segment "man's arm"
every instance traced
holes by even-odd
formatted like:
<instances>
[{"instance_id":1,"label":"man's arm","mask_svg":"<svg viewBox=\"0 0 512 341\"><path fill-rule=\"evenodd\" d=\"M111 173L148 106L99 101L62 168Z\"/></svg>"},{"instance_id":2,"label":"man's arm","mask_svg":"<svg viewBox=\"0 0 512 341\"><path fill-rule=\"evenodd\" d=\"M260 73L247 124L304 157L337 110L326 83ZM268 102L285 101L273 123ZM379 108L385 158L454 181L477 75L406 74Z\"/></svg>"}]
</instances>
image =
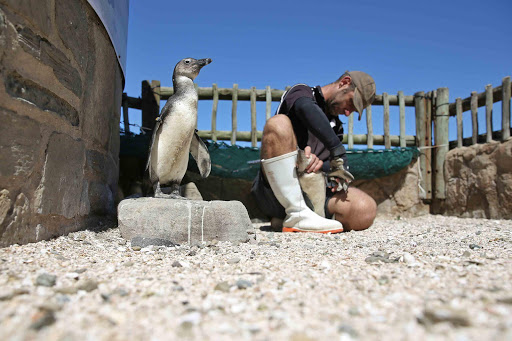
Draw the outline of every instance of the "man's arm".
<instances>
[{"instance_id":1,"label":"man's arm","mask_svg":"<svg viewBox=\"0 0 512 341\"><path fill-rule=\"evenodd\" d=\"M350 182L354 180L352 174L347 170L348 168L346 161L346 151L342 143L332 128L329 121L324 113L316 103L311 98L305 97L301 97L295 101L294 108L296 114L299 119L325 146L329 150L330 154L329 162L325 163L325 167L329 167L330 180L334 182L336 178L340 178L344 180L342 185L338 180L338 185L334 186L333 191L342 189L346 191Z\"/></svg>"}]
</instances>

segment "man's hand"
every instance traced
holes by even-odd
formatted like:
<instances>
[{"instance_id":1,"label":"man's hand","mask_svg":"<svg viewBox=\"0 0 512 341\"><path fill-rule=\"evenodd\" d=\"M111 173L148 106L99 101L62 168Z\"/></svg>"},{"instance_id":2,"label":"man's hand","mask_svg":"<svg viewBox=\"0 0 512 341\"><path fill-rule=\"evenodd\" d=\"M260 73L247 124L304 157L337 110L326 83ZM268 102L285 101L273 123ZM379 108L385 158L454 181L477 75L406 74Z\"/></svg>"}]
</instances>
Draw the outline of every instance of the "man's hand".
<instances>
[{"instance_id":1,"label":"man's hand","mask_svg":"<svg viewBox=\"0 0 512 341\"><path fill-rule=\"evenodd\" d=\"M311 148L310 146L306 146L304 150L306 158L310 159L310 164L306 167L305 171L308 173L316 172L320 171L323 165L323 161L319 159L316 155L311 153Z\"/></svg>"},{"instance_id":2,"label":"man's hand","mask_svg":"<svg viewBox=\"0 0 512 341\"><path fill-rule=\"evenodd\" d=\"M330 187L332 187L332 192L338 192L342 190L346 192L348 191L348 186L354 179L353 175L349 171L345 169L343 160L340 156L330 161L330 166L331 170L328 175L329 183Z\"/></svg>"}]
</instances>

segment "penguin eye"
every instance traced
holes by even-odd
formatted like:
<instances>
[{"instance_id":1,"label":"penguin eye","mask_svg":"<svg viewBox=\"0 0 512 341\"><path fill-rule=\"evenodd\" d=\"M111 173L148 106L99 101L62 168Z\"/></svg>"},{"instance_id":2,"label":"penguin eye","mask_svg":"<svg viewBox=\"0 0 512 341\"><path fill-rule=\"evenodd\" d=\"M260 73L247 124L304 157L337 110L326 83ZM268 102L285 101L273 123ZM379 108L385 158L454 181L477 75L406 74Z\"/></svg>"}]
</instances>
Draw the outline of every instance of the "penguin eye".
<instances>
[{"instance_id":1,"label":"penguin eye","mask_svg":"<svg viewBox=\"0 0 512 341\"><path fill-rule=\"evenodd\" d=\"M185 60L185 64L189 64L190 62L190 60Z\"/></svg>"}]
</instances>

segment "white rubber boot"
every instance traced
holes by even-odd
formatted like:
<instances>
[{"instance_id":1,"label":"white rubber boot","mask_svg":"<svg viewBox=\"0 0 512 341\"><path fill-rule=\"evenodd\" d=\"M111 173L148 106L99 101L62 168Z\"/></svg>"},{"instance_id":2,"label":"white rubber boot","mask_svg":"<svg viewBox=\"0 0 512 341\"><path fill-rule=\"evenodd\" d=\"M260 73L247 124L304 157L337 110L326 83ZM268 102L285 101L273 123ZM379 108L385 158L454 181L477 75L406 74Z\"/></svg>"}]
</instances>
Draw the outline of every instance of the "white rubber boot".
<instances>
[{"instance_id":1,"label":"white rubber boot","mask_svg":"<svg viewBox=\"0 0 512 341\"><path fill-rule=\"evenodd\" d=\"M296 151L279 156L261 161L263 170L266 176L267 180L277 199L285 209L286 216L283 222L283 232L306 232L329 233L335 233L342 232L343 228L341 223L335 220L323 218L318 215L308 208L304 200L296 171L297 151Z\"/></svg>"}]
</instances>

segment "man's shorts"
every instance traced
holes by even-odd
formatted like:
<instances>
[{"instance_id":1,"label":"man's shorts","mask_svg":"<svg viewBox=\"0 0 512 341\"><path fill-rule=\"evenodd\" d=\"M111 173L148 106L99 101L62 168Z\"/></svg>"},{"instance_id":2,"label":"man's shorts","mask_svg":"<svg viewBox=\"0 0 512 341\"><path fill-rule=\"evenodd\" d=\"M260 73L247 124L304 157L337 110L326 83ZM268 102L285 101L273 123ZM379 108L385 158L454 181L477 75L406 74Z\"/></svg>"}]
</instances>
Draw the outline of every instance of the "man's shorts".
<instances>
[{"instance_id":1,"label":"man's shorts","mask_svg":"<svg viewBox=\"0 0 512 341\"><path fill-rule=\"evenodd\" d=\"M286 215L284 207L280 204L260 169L252 184L251 192L255 198L260 209L270 218L274 217L284 219ZM333 215L329 213L327 204L330 198L334 195L331 191L331 189L326 187L326 198L324 206L325 217L331 219ZM303 191L303 196L308 207L312 209L313 206Z\"/></svg>"}]
</instances>

